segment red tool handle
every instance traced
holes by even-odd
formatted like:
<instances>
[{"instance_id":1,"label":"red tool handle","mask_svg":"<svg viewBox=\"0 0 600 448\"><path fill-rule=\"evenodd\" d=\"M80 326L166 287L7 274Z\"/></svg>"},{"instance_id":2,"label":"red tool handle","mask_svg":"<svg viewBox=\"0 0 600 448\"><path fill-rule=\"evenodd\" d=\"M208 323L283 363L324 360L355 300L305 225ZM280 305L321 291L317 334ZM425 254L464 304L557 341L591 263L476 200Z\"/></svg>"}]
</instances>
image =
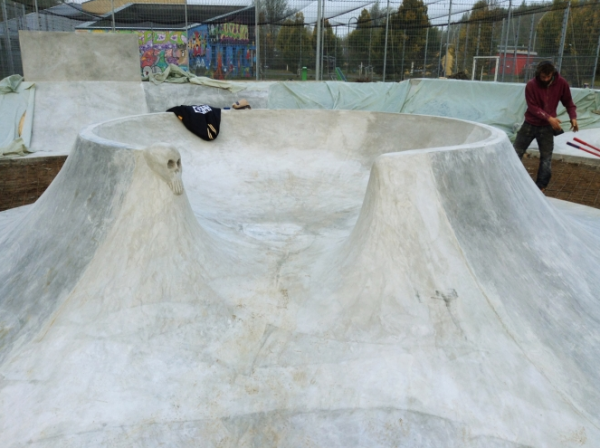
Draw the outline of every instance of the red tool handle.
<instances>
[{"instance_id":1,"label":"red tool handle","mask_svg":"<svg viewBox=\"0 0 600 448\"><path fill-rule=\"evenodd\" d=\"M595 150L600 152L600 148L598 148L578 138L574 138L574 140L591 148Z\"/></svg>"},{"instance_id":2,"label":"red tool handle","mask_svg":"<svg viewBox=\"0 0 600 448\"><path fill-rule=\"evenodd\" d=\"M571 142L567 142L567 145L571 146L586 152L600 158L600 154L596 153L582 147Z\"/></svg>"}]
</instances>

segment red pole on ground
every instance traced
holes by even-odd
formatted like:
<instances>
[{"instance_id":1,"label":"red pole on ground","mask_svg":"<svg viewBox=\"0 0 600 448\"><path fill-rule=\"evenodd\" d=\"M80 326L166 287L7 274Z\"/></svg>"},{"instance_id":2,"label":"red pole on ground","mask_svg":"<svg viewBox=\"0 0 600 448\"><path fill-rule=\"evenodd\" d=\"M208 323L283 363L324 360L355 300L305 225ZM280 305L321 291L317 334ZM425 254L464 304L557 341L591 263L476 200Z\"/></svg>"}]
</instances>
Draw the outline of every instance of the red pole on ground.
<instances>
[{"instance_id":1,"label":"red pole on ground","mask_svg":"<svg viewBox=\"0 0 600 448\"><path fill-rule=\"evenodd\" d=\"M593 152L582 147L571 142L567 142L567 145L569 145L576 148L586 152L600 158L600 154Z\"/></svg>"},{"instance_id":2,"label":"red pole on ground","mask_svg":"<svg viewBox=\"0 0 600 448\"><path fill-rule=\"evenodd\" d=\"M578 138L574 138L574 140L591 148L595 150L600 152L600 148L598 148Z\"/></svg>"}]
</instances>

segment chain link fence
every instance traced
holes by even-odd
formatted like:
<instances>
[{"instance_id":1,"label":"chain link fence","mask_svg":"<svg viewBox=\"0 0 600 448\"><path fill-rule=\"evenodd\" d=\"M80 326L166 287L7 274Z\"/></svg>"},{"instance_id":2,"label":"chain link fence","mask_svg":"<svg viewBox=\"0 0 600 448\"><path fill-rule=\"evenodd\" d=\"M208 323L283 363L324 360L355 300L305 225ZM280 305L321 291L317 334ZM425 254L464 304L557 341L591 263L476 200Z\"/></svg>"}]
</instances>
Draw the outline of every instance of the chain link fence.
<instances>
[{"instance_id":1,"label":"chain link fence","mask_svg":"<svg viewBox=\"0 0 600 448\"><path fill-rule=\"evenodd\" d=\"M574 2L558 0L547 2L534 0L516 5L510 0L394 0L388 1L326 0L215 0L210 6L198 0L170 0L127 3L123 0L93 0L81 3L66 3L55 0L0 0L0 77L23 72L17 31L28 30L106 33L137 33L140 41L140 67L142 76L161 72L171 63L195 74L220 79L288 80L400 81L411 78L438 77L521 83L531 78L536 64L543 59L553 60L564 77L575 87L596 87L600 41L600 0Z\"/></svg>"}]
</instances>

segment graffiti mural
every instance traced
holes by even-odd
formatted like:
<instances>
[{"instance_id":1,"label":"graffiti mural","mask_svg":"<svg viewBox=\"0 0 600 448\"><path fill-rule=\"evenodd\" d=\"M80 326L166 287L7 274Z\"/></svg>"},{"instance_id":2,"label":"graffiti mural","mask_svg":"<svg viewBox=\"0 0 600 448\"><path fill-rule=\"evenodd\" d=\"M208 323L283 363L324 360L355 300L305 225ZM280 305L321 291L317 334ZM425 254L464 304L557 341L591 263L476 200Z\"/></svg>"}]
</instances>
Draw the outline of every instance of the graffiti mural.
<instances>
[{"instance_id":1,"label":"graffiti mural","mask_svg":"<svg viewBox=\"0 0 600 448\"><path fill-rule=\"evenodd\" d=\"M255 46L250 42L248 26L240 24L226 23L214 25L202 25L192 28L188 32L188 50L190 71L200 76L208 76L216 79L235 78L249 78L254 76L255 58Z\"/></svg>"},{"instance_id":2,"label":"graffiti mural","mask_svg":"<svg viewBox=\"0 0 600 448\"><path fill-rule=\"evenodd\" d=\"M174 64L185 70L189 70L189 60L187 48L187 33L184 31L162 31L140 30L117 30L116 33L127 34L137 34L139 41L139 46L142 76L147 76L151 73L160 74L167 68L169 64ZM86 31L77 30L77 32L107 33L112 32L109 30L90 30Z\"/></svg>"},{"instance_id":3,"label":"graffiti mural","mask_svg":"<svg viewBox=\"0 0 600 448\"><path fill-rule=\"evenodd\" d=\"M160 74L167 68L169 64L174 64L185 70L189 70L189 62L187 48L187 36L185 31L138 31L142 75L147 76L151 73Z\"/></svg>"},{"instance_id":4,"label":"graffiti mural","mask_svg":"<svg viewBox=\"0 0 600 448\"><path fill-rule=\"evenodd\" d=\"M246 44L249 42L248 29L248 25L243 25L231 23L226 23L224 24L216 25L211 27L210 30L211 37L215 40L221 43Z\"/></svg>"},{"instance_id":5,"label":"graffiti mural","mask_svg":"<svg viewBox=\"0 0 600 448\"><path fill-rule=\"evenodd\" d=\"M137 34L139 41L140 65L142 76L147 77L150 73L161 74L171 63L197 75L211 77L216 79L251 78L255 76L255 45L250 39L249 29L248 25L232 23L201 25L191 28L187 31L125 30L117 30L116 33ZM111 30L78 30L78 32L109 33Z\"/></svg>"}]
</instances>

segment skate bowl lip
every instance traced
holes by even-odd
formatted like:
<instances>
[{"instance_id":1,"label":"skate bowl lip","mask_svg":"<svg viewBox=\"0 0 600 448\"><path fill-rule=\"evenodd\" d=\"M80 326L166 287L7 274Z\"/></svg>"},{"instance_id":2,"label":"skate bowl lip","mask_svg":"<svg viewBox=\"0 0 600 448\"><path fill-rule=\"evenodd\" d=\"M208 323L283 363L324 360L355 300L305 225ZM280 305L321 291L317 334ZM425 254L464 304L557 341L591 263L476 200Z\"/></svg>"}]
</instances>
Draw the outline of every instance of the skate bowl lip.
<instances>
[{"instance_id":1,"label":"skate bowl lip","mask_svg":"<svg viewBox=\"0 0 600 448\"><path fill-rule=\"evenodd\" d=\"M448 145L418 146L414 148L385 152L379 156L388 156L400 154L408 154L416 152L422 153L461 150L478 149L504 140L509 143L509 139L505 132L492 126L462 119L444 117L429 115L349 110L325 110L281 109L277 110L265 109L257 109L248 111L223 111L221 125L230 125L243 120L252 115L261 115L266 118L279 118L283 115L296 115L317 120L324 115L370 115L376 118L380 116L396 117L401 125L405 120L417 119L426 127L435 127L435 132L454 131L457 125L462 126L462 130L470 132L465 141L450 141ZM115 136L111 135L111 131L120 126L129 125L133 131L142 127L150 121L162 121L169 120L173 123L178 123L177 119L172 112L156 112L116 118L90 125L80 131L79 138L95 143L108 148L127 150L143 150L157 141L138 143L125 142ZM200 144L219 145L219 138L211 142L206 142L194 136ZM280 133L285 140L285 128ZM396 129L390 129L391 135L396 133ZM180 134L187 131L182 126ZM178 139L173 139L176 147ZM170 135L177 136L177 131Z\"/></svg>"}]
</instances>

